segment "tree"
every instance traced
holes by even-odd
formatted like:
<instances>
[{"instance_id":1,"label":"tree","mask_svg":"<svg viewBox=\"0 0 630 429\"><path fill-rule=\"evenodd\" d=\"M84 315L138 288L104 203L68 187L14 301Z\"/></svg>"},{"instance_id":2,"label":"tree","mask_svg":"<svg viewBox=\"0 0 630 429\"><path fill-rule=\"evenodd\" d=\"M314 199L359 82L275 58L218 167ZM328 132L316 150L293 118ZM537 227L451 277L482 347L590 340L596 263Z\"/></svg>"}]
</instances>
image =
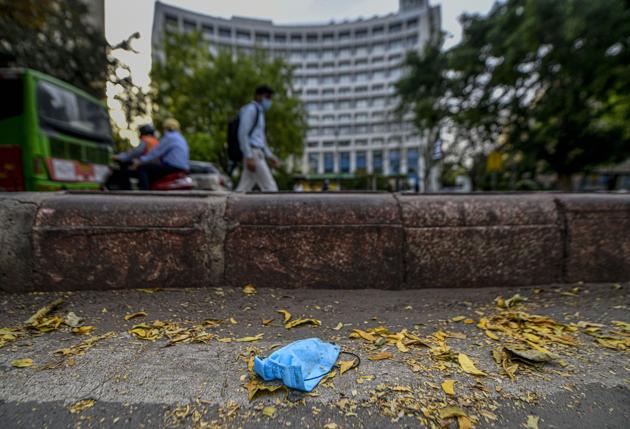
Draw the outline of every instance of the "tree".
<instances>
[{"instance_id":1,"label":"tree","mask_svg":"<svg viewBox=\"0 0 630 429\"><path fill-rule=\"evenodd\" d=\"M449 104L449 93L451 89L447 71L448 64L446 56L441 52L442 38L428 44L421 55L415 52L410 52L405 59L405 63L408 73L396 83L397 94L400 98L400 104L397 109L400 116L412 111L414 125L424 138L425 143L422 147L423 170L422 178L425 190L428 189L431 171L437 163L434 153L440 137L440 130L446 125L446 121L451 115L451 108Z\"/></svg>"},{"instance_id":2,"label":"tree","mask_svg":"<svg viewBox=\"0 0 630 429\"><path fill-rule=\"evenodd\" d=\"M100 99L104 99L106 86L108 82L118 89L115 99L121 103L121 107L129 123L133 117L146 114L148 102L147 95L132 81L130 69L114 55L117 50L133 51L131 41L139 37L138 32L115 46L110 46L101 31L94 27L89 20L89 10L82 0L0 0L0 67L20 67L31 68L50 75L74 85Z\"/></svg>"},{"instance_id":3,"label":"tree","mask_svg":"<svg viewBox=\"0 0 630 429\"><path fill-rule=\"evenodd\" d=\"M464 17L464 32L462 42L450 52L452 68L458 71L461 80L471 83L487 113L492 114L491 126L499 128L506 137L503 149L527 160L536 160L540 170L557 173L561 189L569 190L573 173L589 171L599 164L623 160L630 155L630 146L625 130L627 126L614 119L624 104L615 103L630 91L630 6L622 0L509 0L504 3L497 3L487 17L472 16Z\"/></svg>"},{"instance_id":4,"label":"tree","mask_svg":"<svg viewBox=\"0 0 630 429\"><path fill-rule=\"evenodd\" d=\"M259 50L250 55L233 56L230 51L221 51L215 55L211 53L208 45L199 33L178 34L167 34L159 51L159 60L154 62L151 74L154 112L157 121L172 116L179 120L191 147L191 158L215 162L227 169L227 124L239 111L242 106L252 100L255 87L263 83L270 85L275 91L272 109L266 115L268 143L276 155L282 158L292 155L299 156L302 152L306 126L305 112L301 101L292 94L292 69L284 60L277 58L270 61L264 51Z\"/></svg>"},{"instance_id":5,"label":"tree","mask_svg":"<svg viewBox=\"0 0 630 429\"><path fill-rule=\"evenodd\" d=\"M77 0L0 0L0 67L28 67L51 75L68 82L100 98L104 97L107 78L107 43L103 34L88 23L88 9L84 2Z\"/></svg>"}]
</instances>

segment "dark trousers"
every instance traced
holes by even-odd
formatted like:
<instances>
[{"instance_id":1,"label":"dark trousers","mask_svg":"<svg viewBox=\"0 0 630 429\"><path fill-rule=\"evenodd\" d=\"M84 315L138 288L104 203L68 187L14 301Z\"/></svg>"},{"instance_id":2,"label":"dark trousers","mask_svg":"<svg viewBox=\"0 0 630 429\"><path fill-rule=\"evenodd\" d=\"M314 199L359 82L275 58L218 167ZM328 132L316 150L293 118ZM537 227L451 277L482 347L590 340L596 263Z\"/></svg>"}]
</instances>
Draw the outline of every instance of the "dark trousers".
<instances>
[{"instance_id":1,"label":"dark trousers","mask_svg":"<svg viewBox=\"0 0 630 429\"><path fill-rule=\"evenodd\" d=\"M178 172L183 170L169 166L154 164L147 164L139 167L138 170L139 188L142 190L149 190L152 184L166 176L173 173Z\"/></svg>"},{"instance_id":2,"label":"dark trousers","mask_svg":"<svg viewBox=\"0 0 630 429\"><path fill-rule=\"evenodd\" d=\"M130 179L132 177L137 177L136 171L128 170L132 162L126 162L116 161L116 168L113 169L111 174L105 183L105 187L110 190L120 190L127 191L132 189Z\"/></svg>"}]
</instances>

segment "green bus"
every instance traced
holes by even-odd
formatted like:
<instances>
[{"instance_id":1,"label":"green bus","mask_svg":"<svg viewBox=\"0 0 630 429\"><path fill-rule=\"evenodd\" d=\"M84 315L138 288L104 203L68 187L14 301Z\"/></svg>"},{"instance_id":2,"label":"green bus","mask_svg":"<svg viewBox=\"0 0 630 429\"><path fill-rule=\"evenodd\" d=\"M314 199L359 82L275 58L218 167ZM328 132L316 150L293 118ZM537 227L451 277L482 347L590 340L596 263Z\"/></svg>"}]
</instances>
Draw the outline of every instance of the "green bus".
<instances>
[{"instance_id":1,"label":"green bus","mask_svg":"<svg viewBox=\"0 0 630 429\"><path fill-rule=\"evenodd\" d=\"M0 161L0 191L53 191L65 189L99 189L108 175L113 145L112 131L107 110L101 102L75 87L45 74L29 69L0 69Z\"/></svg>"}]
</instances>

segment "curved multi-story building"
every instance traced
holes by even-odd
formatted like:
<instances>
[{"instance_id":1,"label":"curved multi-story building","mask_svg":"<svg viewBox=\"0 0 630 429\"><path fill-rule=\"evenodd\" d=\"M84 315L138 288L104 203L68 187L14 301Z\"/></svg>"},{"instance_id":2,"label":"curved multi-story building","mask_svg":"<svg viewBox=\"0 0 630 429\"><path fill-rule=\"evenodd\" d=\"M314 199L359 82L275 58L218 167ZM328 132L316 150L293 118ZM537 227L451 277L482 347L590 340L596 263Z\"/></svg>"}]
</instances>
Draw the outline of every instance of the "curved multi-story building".
<instances>
[{"instance_id":1,"label":"curved multi-story building","mask_svg":"<svg viewBox=\"0 0 630 429\"><path fill-rule=\"evenodd\" d=\"M426 43L441 32L441 12L439 6L429 6L428 0L400 0L399 12L385 16L322 24L275 25L272 21L237 17L227 19L199 14L158 2L155 9L153 33L154 46L158 46L166 30L201 31L213 50L230 49L234 54L251 52L256 48L268 49L270 55L283 57L295 67L295 91L302 98L308 111L308 129L303 165L304 172L315 177L348 177L357 172L372 174L397 175L423 171L421 149L422 141L408 117L401 121L394 118L393 111L397 104L394 86L403 71L402 64L407 50L421 51Z\"/></svg>"}]
</instances>

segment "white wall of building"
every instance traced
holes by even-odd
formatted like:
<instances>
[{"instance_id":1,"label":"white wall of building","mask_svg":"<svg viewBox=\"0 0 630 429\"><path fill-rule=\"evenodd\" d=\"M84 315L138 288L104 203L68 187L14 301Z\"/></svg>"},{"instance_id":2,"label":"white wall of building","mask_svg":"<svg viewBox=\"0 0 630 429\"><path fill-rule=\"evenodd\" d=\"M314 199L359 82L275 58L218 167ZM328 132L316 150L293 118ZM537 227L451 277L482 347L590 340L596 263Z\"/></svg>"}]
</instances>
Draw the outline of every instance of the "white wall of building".
<instances>
[{"instance_id":1,"label":"white wall of building","mask_svg":"<svg viewBox=\"0 0 630 429\"><path fill-rule=\"evenodd\" d=\"M309 174L345 174L364 170L369 173L406 174L411 168L420 173L422 166L420 155L422 142L407 116L402 122L394 119L393 111L398 103L393 86L403 73L401 65L407 51L421 51L426 42L441 30L440 6L429 7L428 0L400 0L400 10L387 16L315 25L274 25L272 21L237 17L226 19L199 14L157 2L153 30L153 43L157 47L167 28L183 31L200 30L213 50L228 49L237 54L259 48L267 50L270 55L283 57L295 67L295 93L301 97L307 109L309 126L302 163L303 172ZM154 58L160 53L154 52Z\"/></svg>"}]
</instances>

